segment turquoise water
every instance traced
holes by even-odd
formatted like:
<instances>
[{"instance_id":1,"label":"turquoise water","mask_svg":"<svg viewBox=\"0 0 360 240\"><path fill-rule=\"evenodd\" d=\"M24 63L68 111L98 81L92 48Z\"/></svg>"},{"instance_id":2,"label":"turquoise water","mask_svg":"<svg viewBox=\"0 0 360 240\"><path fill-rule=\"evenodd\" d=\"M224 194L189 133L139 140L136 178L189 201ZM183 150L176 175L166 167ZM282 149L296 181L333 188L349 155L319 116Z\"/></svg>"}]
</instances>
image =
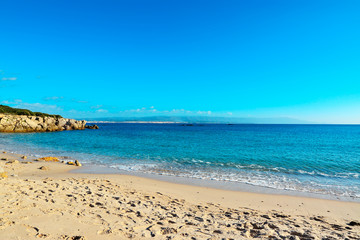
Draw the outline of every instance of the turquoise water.
<instances>
[{"instance_id":1,"label":"turquoise water","mask_svg":"<svg viewBox=\"0 0 360 240\"><path fill-rule=\"evenodd\" d=\"M0 134L0 148L24 154L35 153L40 156L50 155L65 156L70 158L82 160L86 165L104 166L135 173L145 173L193 178L227 182L243 183L271 188L301 192L315 193L346 197L360 198L360 126L351 125L221 125L211 124L188 126L184 126L180 124L148 124L102 123L99 130L70 131L47 133L7 134Z\"/></svg>"}]
</instances>

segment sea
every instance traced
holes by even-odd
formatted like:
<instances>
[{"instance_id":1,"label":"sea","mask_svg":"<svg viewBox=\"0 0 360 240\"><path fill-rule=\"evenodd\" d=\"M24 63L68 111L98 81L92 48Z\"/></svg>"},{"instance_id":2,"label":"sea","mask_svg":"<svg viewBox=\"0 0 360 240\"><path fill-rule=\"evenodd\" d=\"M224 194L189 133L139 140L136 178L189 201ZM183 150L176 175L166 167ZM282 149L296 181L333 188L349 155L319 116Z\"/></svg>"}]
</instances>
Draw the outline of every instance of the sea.
<instances>
[{"instance_id":1,"label":"sea","mask_svg":"<svg viewBox=\"0 0 360 240\"><path fill-rule=\"evenodd\" d=\"M197 185L198 184L233 190L239 190L296 195L354 201L360 202L360 125L278 125L256 124L183 124L179 123L167 124L133 123L98 123L100 130L91 130L17 134L9 133L0 133L0 149L22 154L37 156L60 156L64 159L77 159L84 164L84 171L95 173L109 172L131 174Z\"/></svg>"}]
</instances>

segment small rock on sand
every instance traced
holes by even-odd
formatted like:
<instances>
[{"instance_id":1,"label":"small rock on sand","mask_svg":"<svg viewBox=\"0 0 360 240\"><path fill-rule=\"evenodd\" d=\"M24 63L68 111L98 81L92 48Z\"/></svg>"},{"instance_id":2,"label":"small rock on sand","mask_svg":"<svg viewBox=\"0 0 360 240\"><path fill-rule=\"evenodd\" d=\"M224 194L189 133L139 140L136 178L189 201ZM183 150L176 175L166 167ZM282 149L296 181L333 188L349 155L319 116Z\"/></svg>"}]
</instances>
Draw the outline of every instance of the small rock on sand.
<instances>
[{"instance_id":1,"label":"small rock on sand","mask_svg":"<svg viewBox=\"0 0 360 240\"><path fill-rule=\"evenodd\" d=\"M27 156L23 156L20 158L24 159L27 159Z\"/></svg>"},{"instance_id":2,"label":"small rock on sand","mask_svg":"<svg viewBox=\"0 0 360 240\"><path fill-rule=\"evenodd\" d=\"M49 168L50 167L42 166L38 169L43 170L49 170Z\"/></svg>"},{"instance_id":3,"label":"small rock on sand","mask_svg":"<svg viewBox=\"0 0 360 240\"><path fill-rule=\"evenodd\" d=\"M17 160L10 160L5 164L17 164L20 162Z\"/></svg>"},{"instance_id":4,"label":"small rock on sand","mask_svg":"<svg viewBox=\"0 0 360 240\"><path fill-rule=\"evenodd\" d=\"M59 162L59 159L56 157L42 157L44 158L40 158L36 159L36 161L40 161L55 162Z\"/></svg>"},{"instance_id":5,"label":"small rock on sand","mask_svg":"<svg viewBox=\"0 0 360 240\"><path fill-rule=\"evenodd\" d=\"M82 165L77 159L75 162L76 167L77 166L82 166Z\"/></svg>"},{"instance_id":6,"label":"small rock on sand","mask_svg":"<svg viewBox=\"0 0 360 240\"><path fill-rule=\"evenodd\" d=\"M7 178L8 177L7 172L4 172L0 173L0 178Z\"/></svg>"},{"instance_id":7,"label":"small rock on sand","mask_svg":"<svg viewBox=\"0 0 360 240\"><path fill-rule=\"evenodd\" d=\"M83 236L70 236L64 235L63 234L62 239L77 240L84 240L87 239Z\"/></svg>"},{"instance_id":8,"label":"small rock on sand","mask_svg":"<svg viewBox=\"0 0 360 240\"><path fill-rule=\"evenodd\" d=\"M0 167L0 178L7 178L8 177L7 172L6 173L2 167Z\"/></svg>"},{"instance_id":9,"label":"small rock on sand","mask_svg":"<svg viewBox=\"0 0 360 240\"><path fill-rule=\"evenodd\" d=\"M82 166L82 165L77 159L75 162L71 161L68 161L67 164L70 165L78 166Z\"/></svg>"},{"instance_id":10,"label":"small rock on sand","mask_svg":"<svg viewBox=\"0 0 360 240\"><path fill-rule=\"evenodd\" d=\"M351 222L347 224L350 226L360 226L360 222L358 221L351 221Z\"/></svg>"},{"instance_id":11,"label":"small rock on sand","mask_svg":"<svg viewBox=\"0 0 360 240\"><path fill-rule=\"evenodd\" d=\"M29 161L26 161L22 162L22 164L30 164L34 163Z\"/></svg>"}]
</instances>

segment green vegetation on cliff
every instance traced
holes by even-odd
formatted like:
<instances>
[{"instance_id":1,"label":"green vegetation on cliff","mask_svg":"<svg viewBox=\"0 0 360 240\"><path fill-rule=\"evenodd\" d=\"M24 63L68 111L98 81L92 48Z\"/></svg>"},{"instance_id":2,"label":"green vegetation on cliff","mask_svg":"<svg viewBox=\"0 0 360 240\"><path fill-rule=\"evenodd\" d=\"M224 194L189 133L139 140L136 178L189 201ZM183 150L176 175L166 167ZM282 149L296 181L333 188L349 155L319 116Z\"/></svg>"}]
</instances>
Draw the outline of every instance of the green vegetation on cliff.
<instances>
[{"instance_id":1,"label":"green vegetation on cliff","mask_svg":"<svg viewBox=\"0 0 360 240\"><path fill-rule=\"evenodd\" d=\"M38 112L33 112L29 110L25 109L21 109L9 107L10 106L0 105L0 114L20 115L33 116L45 117L62 118L62 116L58 115L54 115Z\"/></svg>"}]
</instances>

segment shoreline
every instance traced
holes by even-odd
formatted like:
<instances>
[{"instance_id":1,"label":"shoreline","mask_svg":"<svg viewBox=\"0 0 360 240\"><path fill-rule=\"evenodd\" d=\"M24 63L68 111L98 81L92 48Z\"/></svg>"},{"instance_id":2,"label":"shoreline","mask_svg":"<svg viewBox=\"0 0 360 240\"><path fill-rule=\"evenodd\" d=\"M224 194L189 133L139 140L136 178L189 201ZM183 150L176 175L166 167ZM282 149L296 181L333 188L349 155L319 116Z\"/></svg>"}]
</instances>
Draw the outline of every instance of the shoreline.
<instances>
[{"instance_id":1,"label":"shoreline","mask_svg":"<svg viewBox=\"0 0 360 240\"><path fill-rule=\"evenodd\" d=\"M254 185L250 183L237 182L217 180L195 178L184 176L180 176L151 173L145 173L134 171L121 170L113 167L99 164L93 164L85 162L86 164L81 168L76 169L71 173L79 174L77 173L92 174L115 174L133 176L141 177L147 179L157 180L172 183L178 183L186 185L204 187L224 190L254 193L269 195L273 195L282 196L280 195L311 198L318 199L323 199L347 202L355 202L360 203L360 198L349 196L343 196L295 190L287 189L280 189L264 186ZM40 154L26 154L34 158L45 156L44 153ZM65 156L61 156L61 158L74 160L75 162L76 158ZM8 151L11 153L21 155L25 152L18 152Z\"/></svg>"},{"instance_id":2,"label":"shoreline","mask_svg":"<svg viewBox=\"0 0 360 240\"><path fill-rule=\"evenodd\" d=\"M268 195L281 196L288 196L309 198L330 200L346 202L353 202L360 203L360 198L339 196L334 195L317 193L296 191L297 190L278 189L244 183L227 181L204 179L195 178L160 174L144 173L138 172L134 172L112 168L108 166L92 165L86 165L81 168L70 171L70 173L81 174L98 174L100 175L105 174L124 175L140 177L142 178L178 184L216 189L221 190L249 193L255 193Z\"/></svg>"},{"instance_id":3,"label":"shoreline","mask_svg":"<svg viewBox=\"0 0 360 240\"><path fill-rule=\"evenodd\" d=\"M7 161L0 161L1 166L8 172L9 178L0 180L0 201L6 203L0 207L0 236L4 239L14 239L18 236L28 239L35 239L41 236L47 236L51 239L57 239L63 236L82 236L86 239L96 239L100 237L104 239L115 239L119 237L139 239L146 239L154 235L155 239L183 239L192 236L198 239L204 239L225 237L237 239L241 236L245 238L282 237L296 237L293 239L316 239L320 236L345 237L360 237L360 226L357 226L360 213L360 203L282 195L276 195L225 190L167 182L129 175L74 173L79 167L67 165L63 163L36 161L31 157L24 161L19 154L1 153L0 158L7 158ZM39 170L43 165L49 170ZM7 163L16 159L18 163ZM57 192L56 187L63 189ZM90 225L94 228L89 231ZM351 226L351 221L356 226Z\"/></svg>"}]
</instances>

